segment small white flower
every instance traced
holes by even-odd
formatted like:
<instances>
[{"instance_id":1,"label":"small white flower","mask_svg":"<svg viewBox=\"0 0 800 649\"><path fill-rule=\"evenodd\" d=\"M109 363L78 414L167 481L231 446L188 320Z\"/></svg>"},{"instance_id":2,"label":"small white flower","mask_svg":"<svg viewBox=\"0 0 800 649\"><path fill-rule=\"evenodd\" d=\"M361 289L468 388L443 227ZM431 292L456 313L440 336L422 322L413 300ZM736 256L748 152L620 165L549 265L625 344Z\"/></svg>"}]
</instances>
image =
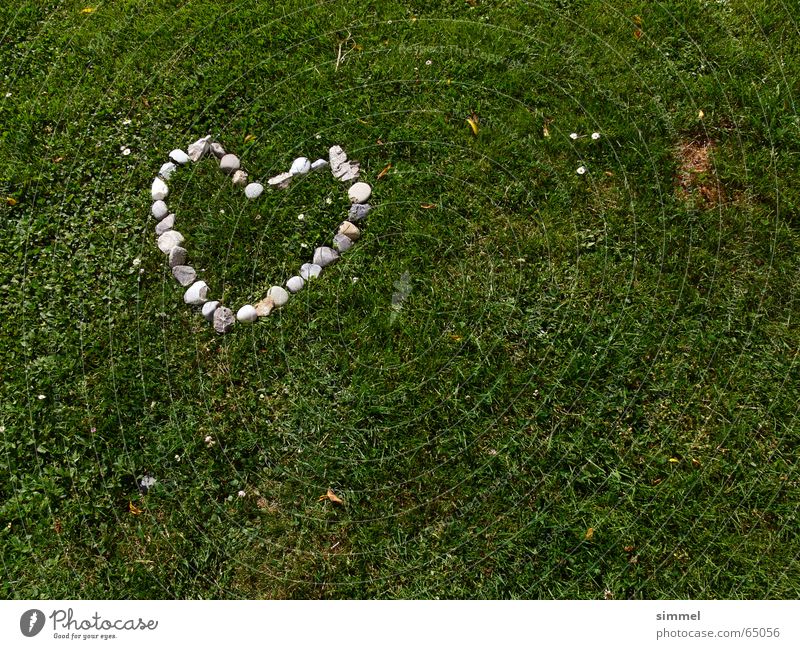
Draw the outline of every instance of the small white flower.
<instances>
[{"instance_id":1,"label":"small white flower","mask_svg":"<svg viewBox=\"0 0 800 649\"><path fill-rule=\"evenodd\" d=\"M137 267L140 266L141 262L141 259L137 257L132 261L132 265L133 267Z\"/></svg>"},{"instance_id":2,"label":"small white flower","mask_svg":"<svg viewBox=\"0 0 800 649\"><path fill-rule=\"evenodd\" d=\"M306 249L304 248L308 248L308 244L304 243L302 243L301 242L300 247Z\"/></svg>"},{"instance_id":3,"label":"small white flower","mask_svg":"<svg viewBox=\"0 0 800 649\"><path fill-rule=\"evenodd\" d=\"M587 170L584 166L581 166L577 168L576 173L579 175L583 175L585 174Z\"/></svg>"},{"instance_id":4,"label":"small white flower","mask_svg":"<svg viewBox=\"0 0 800 649\"><path fill-rule=\"evenodd\" d=\"M591 135L592 140L599 140L600 138L600 133L598 132L593 132Z\"/></svg>"},{"instance_id":5,"label":"small white flower","mask_svg":"<svg viewBox=\"0 0 800 649\"><path fill-rule=\"evenodd\" d=\"M10 92L6 92L5 97L6 98L10 98L12 95L12 93Z\"/></svg>"},{"instance_id":6,"label":"small white flower","mask_svg":"<svg viewBox=\"0 0 800 649\"><path fill-rule=\"evenodd\" d=\"M237 494L238 496L238 497L242 498L246 496L246 492L243 490L239 490Z\"/></svg>"},{"instance_id":7,"label":"small white flower","mask_svg":"<svg viewBox=\"0 0 800 649\"><path fill-rule=\"evenodd\" d=\"M316 139L321 139L321 134L317 134L315 135Z\"/></svg>"},{"instance_id":8,"label":"small white flower","mask_svg":"<svg viewBox=\"0 0 800 649\"><path fill-rule=\"evenodd\" d=\"M326 204L330 205L333 202L331 198L329 197L327 197L326 200Z\"/></svg>"},{"instance_id":9,"label":"small white flower","mask_svg":"<svg viewBox=\"0 0 800 649\"><path fill-rule=\"evenodd\" d=\"M130 119L126 119L121 123L125 126L132 124Z\"/></svg>"},{"instance_id":10,"label":"small white flower","mask_svg":"<svg viewBox=\"0 0 800 649\"><path fill-rule=\"evenodd\" d=\"M432 61L430 60L426 60L425 64L429 66L430 65L432 64Z\"/></svg>"},{"instance_id":11,"label":"small white flower","mask_svg":"<svg viewBox=\"0 0 800 649\"><path fill-rule=\"evenodd\" d=\"M578 134L573 132L573 133L570 134L570 138L573 140L577 140L579 136L578 135Z\"/></svg>"},{"instance_id":12,"label":"small white flower","mask_svg":"<svg viewBox=\"0 0 800 649\"><path fill-rule=\"evenodd\" d=\"M125 156L126 156L130 155L131 151L131 149L130 148L126 148L122 151L122 155Z\"/></svg>"},{"instance_id":13,"label":"small white flower","mask_svg":"<svg viewBox=\"0 0 800 649\"><path fill-rule=\"evenodd\" d=\"M145 270L144 268L140 268L139 270L139 274L141 275L144 274Z\"/></svg>"},{"instance_id":14,"label":"small white flower","mask_svg":"<svg viewBox=\"0 0 800 649\"><path fill-rule=\"evenodd\" d=\"M219 210L220 214L224 214L225 212L225 210L223 209L221 209Z\"/></svg>"},{"instance_id":15,"label":"small white flower","mask_svg":"<svg viewBox=\"0 0 800 649\"><path fill-rule=\"evenodd\" d=\"M297 217L298 220L303 221L304 221L305 217L305 215L301 213Z\"/></svg>"},{"instance_id":16,"label":"small white flower","mask_svg":"<svg viewBox=\"0 0 800 649\"><path fill-rule=\"evenodd\" d=\"M44 400L46 398L44 394L39 394L38 397L39 400Z\"/></svg>"},{"instance_id":17,"label":"small white flower","mask_svg":"<svg viewBox=\"0 0 800 649\"><path fill-rule=\"evenodd\" d=\"M0 434L5 433L6 429L5 426L0 426Z\"/></svg>"},{"instance_id":18,"label":"small white flower","mask_svg":"<svg viewBox=\"0 0 800 649\"><path fill-rule=\"evenodd\" d=\"M180 461L181 460L181 456L178 454L177 453L174 457L174 458L176 461Z\"/></svg>"},{"instance_id":19,"label":"small white flower","mask_svg":"<svg viewBox=\"0 0 800 649\"><path fill-rule=\"evenodd\" d=\"M354 284L358 282L359 281L359 277L355 276L351 278L351 282Z\"/></svg>"}]
</instances>

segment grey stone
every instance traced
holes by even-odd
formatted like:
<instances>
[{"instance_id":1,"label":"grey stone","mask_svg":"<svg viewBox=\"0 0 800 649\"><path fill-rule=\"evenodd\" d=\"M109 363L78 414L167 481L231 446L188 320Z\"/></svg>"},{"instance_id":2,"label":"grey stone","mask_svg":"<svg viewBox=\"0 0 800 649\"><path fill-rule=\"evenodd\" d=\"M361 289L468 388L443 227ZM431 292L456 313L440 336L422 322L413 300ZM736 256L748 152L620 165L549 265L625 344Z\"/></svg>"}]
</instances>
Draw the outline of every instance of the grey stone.
<instances>
[{"instance_id":1,"label":"grey stone","mask_svg":"<svg viewBox=\"0 0 800 649\"><path fill-rule=\"evenodd\" d=\"M205 303L202 307L201 311L204 319L212 323L214 318L214 313L220 305L220 302L216 300Z\"/></svg>"},{"instance_id":2,"label":"grey stone","mask_svg":"<svg viewBox=\"0 0 800 649\"><path fill-rule=\"evenodd\" d=\"M289 299L289 294L282 286L272 286L267 293L267 299L271 300L276 308L279 308L285 305Z\"/></svg>"},{"instance_id":3,"label":"grey stone","mask_svg":"<svg viewBox=\"0 0 800 649\"><path fill-rule=\"evenodd\" d=\"M167 162L162 165L160 169L158 174L162 179L167 180L177 168L173 162Z\"/></svg>"},{"instance_id":4,"label":"grey stone","mask_svg":"<svg viewBox=\"0 0 800 649\"><path fill-rule=\"evenodd\" d=\"M370 204L365 203L363 204L355 204L350 207L348 214L348 221L355 223L365 219L372 208Z\"/></svg>"},{"instance_id":5,"label":"grey stone","mask_svg":"<svg viewBox=\"0 0 800 649\"><path fill-rule=\"evenodd\" d=\"M151 209L151 214L156 220L160 220L167 216L169 212L167 205L163 200L157 200L152 204Z\"/></svg>"},{"instance_id":6,"label":"grey stone","mask_svg":"<svg viewBox=\"0 0 800 649\"><path fill-rule=\"evenodd\" d=\"M169 157L172 161L179 165L187 164L190 160L189 156L181 149L175 149L170 152Z\"/></svg>"},{"instance_id":7,"label":"grey stone","mask_svg":"<svg viewBox=\"0 0 800 649\"><path fill-rule=\"evenodd\" d=\"M293 276L286 282L286 286L291 293L297 293L303 288L305 283L303 278L299 276Z\"/></svg>"},{"instance_id":8,"label":"grey stone","mask_svg":"<svg viewBox=\"0 0 800 649\"><path fill-rule=\"evenodd\" d=\"M226 154L225 150L220 143L216 142L212 142L210 145L210 150L213 155L218 159L223 158Z\"/></svg>"},{"instance_id":9,"label":"grey stone","mask_svg":"<svg viewBox=\"0 0 800 649\"><path fill-rule=\"evenodd\" d=\"M288 187L293 177L290 173L286 172L278 175L268 180L268 184L271 188L276 189L284 189Z\"/></svg>"},{"instance_id":10,"label":"grey stone","mask_svg":"<svg viewBox=\"0 0 800 649\"><path fill-rule=\"evenodd\" d=\"M311 164L311 170L316 171L325 168L329 166L329 162L323 159L319 159Z\"/></svg>"},{"instance_id":11,"label":"grey stone","mask_svg":"<svg viewBox=\"0 0 800 649\"><path fill-rule=\"evenodd\" d=\"M203 281L197 281L190 285L184 295L184 303L197 306L201 306L207 301L208 285Z\"/></svg>"},{"instance_id":12,"label":"grey stone","mask_svg":"<svg viewBox=\"0 0 800 649\"><path fill-rule=\"evenodd\" d=\"M216 332L221 334L228 333L233 328L235 321L235 316L231 309L224 306L220 306L213 312L213 325Z\"/></svg>"},{"instance_id":13,"label":"grey stone","mask_svg":"<svg viewBox=\"0 0 800 649\"><path fill-rule=\"evenodd\" d=\"M168 254L170 253L171 249L181 245L185 240L182 234L175 230L169 230L159 235L157 242L158 247L163 253Z\"/></svg>"},{"instance_id":14,"label":"grey stone","mask_svg":"<svg viewBox=\"0 0 800 649\"><path fill-rule=\"evenodd\" d=\"M315 249L312 262L322 268L324 268L334 262L339 258L339 254L333 249L329 247L323 246Z\"/></svg>"},{"instance_id":15,"label":"grey stone","mask_svg":"<svg viewBox=\"0 0 800 649\"><path fill-rule=\"evenodd\" d=\"M175 223L175 214L170 214L156 224L155 231L156 235L159 236L165 232L172 229Z\"/></svg>"},{"instance_id":16,"label":"grey stone","mask_svg":"<svg viewBox=\"0 0 800 649\"><path fill-rule=\"evenodd\" d=\"M306 263L301 266L299 274L303 280L307 281L312 278L315 278L319 276L323 268L316 264Z\"/></svg>"},{"instance_id":17,"label":"grey stone","mask_svg":"<svg viewBox=\"0 0 800 649\"><path fill-rule=\"evenodd\" d=\"M348 250L353 245L353 241L350 238L343 234L336 234L333 239L333 244L336 249L340 252L344 252Z\"/></svg>"},{"instance_id":18,"label":"grey stone","mask_svg":"<svg viewBox=\"0 0 800 649\"><path fill-rule=\"evenodd\" d=\"M252 200L259 197L263 193L264 187L259 183L251 183L246 186L244 191L247 198Z\"/></svg>"},{"instance_id":19,"label":"grey stone","mask_svg":"<svg viewBox=\"0 0 800 649\"><path fill-rule=\"evenodd\" d=\"M364 182L357 182L350 187L348 191L348 195L352 203L361 204L365 203L371 197L372 189L370 185Z\"/></svg>"},{"instance_id":20,"label":"grey stone","mask_svg":"<svg viewBox=\"0 0 800 649\"><path fill-rule=\"evenodd\" d=\"M210 147L210 135L200 139L189 145L187 150L189 159L196 162L208 152Z\"/></svg>"},{"instance_id":21,"label":"grey stone","mask_svg":"<svg viewBox=\"0 0 800 649\"><path fill-rule=\"evenodd\" d=\"M186 249L180 246L174 246L169 252L169 266L172 268L179 265L183 265L185 263L188 254Z\"/></svg>"},{"instance_id":22,"label":"grey stone","mask_svg":"<svg viewBox=\"0 0 800 649\"><path fill-rule=\"evenodd\" d=\"M226 154L221 158L220 163L220 168L224 173L228 174L232 174L240 168L240 160L236 155L232 154Z\"/></svg>"},{"instance_id":23,"label":"grey stone","mask_svg":"<svg viewBox=\"0 0 800 649\"><path fill-rule=\"evenodd\" d=\"M172 268L172 274L181 286L187 287L195 282L197 275L195 270L193 267L185 265L177 265Z\"/></svg>"},{"instance_id":24,"label":"grey stone","mask_svg":"<svg viewBox=\"0 0 800 649\"><path fill-rule=\"evenodd\" d=\"M234 172L232 179L232 181L235 186L239 186L243 187L247 185L248 175L246 172L240 169Z\"/></svg>"}]
</instances>

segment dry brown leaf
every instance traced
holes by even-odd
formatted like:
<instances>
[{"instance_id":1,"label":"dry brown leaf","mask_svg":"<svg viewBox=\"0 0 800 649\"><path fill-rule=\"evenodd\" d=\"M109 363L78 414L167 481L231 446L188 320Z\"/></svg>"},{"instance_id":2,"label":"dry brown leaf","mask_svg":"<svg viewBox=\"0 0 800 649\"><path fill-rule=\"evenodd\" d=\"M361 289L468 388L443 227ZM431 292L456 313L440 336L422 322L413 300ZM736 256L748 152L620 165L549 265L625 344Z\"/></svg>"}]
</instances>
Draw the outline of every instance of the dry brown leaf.
<instances>
[{"instance_id":1,"label":"dry brown leaf","mask_svg":"<svg viewBox=\"0 0 800 649\"><path fill-rule=\"evenodd\" d=\"M379 180L385 176L389 171L392 167L392 164L390 163L378 174L376 180Z\"/></svg>"},{"instance_id":2,"label":"dry brown leaf","mask_svg":"<svg viewBox=\"0 0 800 649\"><path fill-rule=\"evenodd\" d=\"M13 207L14 206L18 203L18 201L12 197L8 196L10 197L6 197L6 201L8 205Z\"/></svg>"},{"instance_id":3,"label":"dry brown leaf","mask_svg":"<svg viewBox=\"0 0 800 649\"><path fill-rule=\"evenodd\" d=\"M419 206L423 209L432 209L436 207L436 204L424 203L426 204L422 204Z\"/></svg>"},{"instance_id":4,"label":"dry brown leaf","mask_svg":"<svg viewBox=\"0 0 800 649\"><path fill-rule=\"evenodd\" d=\"M327 500L335 504L344 505L343 500L338 497L333 491L330 487L327 491L327 493L319 497L319 501Z\"/></svg>"},{"instance_id":5,"label":"dry brown leaf","mask_svg":"<svg viewBox=\"0 0 800 649\"><path fill-rule=\"evenodd\" d=\"M591 540L593 537L594 533L594 529L593 527L589 527L586 532L585 535L585 540Z\"/></svg>"},{"instance_id":6,"label":"dry brown leaf","mask_svg":"<svg viewBox=\"0 0 800 649\"><path fill-rule=\"evenodd\" d=\"M132 501L129 501L129 512L133 515L139 515L143 513L143 510L135 505Z\"/></svg>"},{"instance_id":7,"label":"dry brown leaf","mask_svg":"<svg viewBox=\"0 0 800 649\"><path fill-rule=\"evenodd\" d=\"M474 135L477 136L479 129L479 119L477 115L473 112L471 116L465 119L471 128Z\"/></svg>"}]
</instances>

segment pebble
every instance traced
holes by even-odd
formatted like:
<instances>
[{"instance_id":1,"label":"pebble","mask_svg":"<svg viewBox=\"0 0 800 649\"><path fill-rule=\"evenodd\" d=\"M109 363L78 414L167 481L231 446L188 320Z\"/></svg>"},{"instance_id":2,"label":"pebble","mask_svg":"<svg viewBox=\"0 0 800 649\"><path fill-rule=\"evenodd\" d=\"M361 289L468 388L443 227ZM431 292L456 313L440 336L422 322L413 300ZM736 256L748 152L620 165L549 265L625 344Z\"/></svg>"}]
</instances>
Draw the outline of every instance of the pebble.
<instances>
[{"instance_id":1,"label":"pebble","mask_svg":"<svg viewBox=\"0 0 800 649\"><path fill-rule=\"evenodd\" d=\"M278 175L268 180L268 184L271 188L276 189L284 189L288 187L291 181L292 177L291 173L286 172Z\"/></svg>"},{"instance_id":2,"label":"pebble","mask_svg":"<svg viewBox=\"0 0 800 649\"><path fill-rule=\"evenodd\" d=\"M339 256L337 252L329 247L323 246L315 249L313 257L313 263L323 268L331 264L337 260Z\"/></svg>"},{"instance_id":3,"label":"pebble","mask_svg":"<svg viewBox=\"0 0 800 649\"><path fill-rule=\"evenodd\" d=\"M235 317L231 309L224 306L220 306L213 312L213 325L216 332L222 334L228 333L233 328L235 321Z\"/></svg>"},{"instance_id":4,"label":"pebble","mask_svg":"<svg viewBox=\"0 0 800 649\"><path fill-rule=\"evenodd\" d=\"M172 268L172 274L181 286L186 287L194 283L197 276L195 269L193 267L185 265L177 265Z\"/></svg>"},{"instance_id":5,"label":"pebble","mask_svg":"<svg viewBox=\"0 0 800 649\"><path fill-rule=\"evenodd\" d=\"M239 159L236 155L232 154L226 154L221 158L220 163L220 168L223 172L227 174L231 174L238 170L239 170L241 164Z\"/></svg>"},{"instance_id":6,"label":"pebble","mask_svg":"<svg viewBox=\"0 0 800 649\"><path fill-rule=\"evenodd\" d=\"M338 234L341 234L347 237L352 241L357 241L360 237L360 232L359 228L349 221L343 221L339 226L338 230Z\"/></svg>"},{"instance_id":7,"label":"pebble","mask_svg":"<svg viewBox=\"0 0 800 649\"><path fill-rule=\"evenodd\" d=\"M164 181L160 178L155 178L153 182L151 190L152 200L157 201L165 199L169 192L168 187Z\"/></svg>"},{"instance_id":8,"label":"pebble","mask_svg":"<svg viewBox=\"0 0 800 649\"><path fill-rule=\"evenodd\" d=\"M329 148L329 159L331 168L331 172L335 175L348 160L347 154L344 151L341 146L335 145Z\"/></svg>"},{"instance_id":9,"label":"pebble","mask_svg":"<svg viewBox=\"0 0 800 649\"><path fill-rule=\"evenodd\" d=\"M317 171L321 169L325 168L329 166L329 162L323 159L319 159L312 163L311 164L311 171Z\"/></svg>"},{"instance_id":10,"label":"pebble","mask_svg":"<svg viewBox=\"0 0 800 649\"><path fill-rule=\"evenodd\" d=\"M266 299L271 300L276 308L279 308L285 305L289 299L289 294L282 286L272 286L267 293Z\"/></svg>"},{"instance_id":11,"label":"pebble","mask_svg":"<svg viewBox=\"0 0 800 649\"><path fill-rule=\"evenodd\" d=\"M258 319L258 315L255 308L251 305L248 304L243 306L237 311L236 318L239 322L243 322L250 323L254 322Z\"/></svg>"},{"instance_id":12,"label":"pebble","mask_svg":"<svg viewBox=\"0 0 800 649\"><path fill-rule=\"evenodd\" d=\"M181 233L175 230L169 230L158 236L157 244L160 250L165 254L169 254L172 249L184 242L185 239Z\"/></svg>"},{"instance_id":13,"label":"pebble","mask_svg":"<svg viewBox=\"0 0 800 649\"><path fill-rule=\"evenodd\" d=\"M251 183L246 186L244 191L245 195L248 199L254 199L259 197L263 193L264 187L259 183Z\"/></svg>"},{"instance_id":14,"label":"pebble","mask_svg":"<svg viewBox=\"0 0 800 649\"><path fill-rule=\"evenodd\" d=\"M174 227L175 221L175 214L170 214L156 224L155 230L155 234L159 236L170 230Z\"/></svg>"},{"instance_id":15,"label":"pebble","mask_svg":"<svg viewBox=\"0 0 800 649\"><path fill-rule=\"evenodd\" d=\"M210 150L213 155L218 159L222 159L226 154L225 150L220 143L216 142L212 142L210 146Z\"/></svg>"},{"instance_id":16,"label":"pebble","mask_svg":"<svg viewBox=\"0 0 800 649\"><path fill-rule=\"evenodd\" d=\"M196 162L208 152L210 145L210 136L206 136L189 145L187 150L189 159L194 162Z\"/></svg>"},{"instance_id":17,"label":"pebble","mask_svg":"<svg viewBox=\"0 0 800 649\"><path fill-rule=\"evenodd\" d=\"M235 186L240 186L244 187L247 183L248 175L244 170L238 170L233 174L232 181Z\"/></svg>"},{"instance_id":18,"label":"pebble","mask_svg":"<svg viewBox=\"0 0 800 649\"><path fill-rule=\"evenodd\" d=\"M169 252L169 266L172 268L179 265L183 265L187 258L187 250L180 246L174 246Z\"/></svg>"},{"instance_id":19,"label":"pebble","mask_svg":"<svg viewBox=\"0 0 800 649\"><path fill-rule=\"evenodd\" d=\"M255 312L258 317L265 317L269 315L273 309L274 305L271 299L265 298L255 304Z\"/></svg>"},{"instance_id":20,"label":"pebble","mask_svg":"<svg viewBox=\"0 0 800 649\"><path fill-rule=\"evenodd\" d=\"M343 234L336 234L333 238L333 246L340 252L346 252L353 245L353 241L350 238Z\"/></svg>"},{"instance_id":21,"label":"pebble","mask_svg":"<svg viewBox=\"0 0 800 649\"><path fill-rule=\"evenodd\" d=\"M166 204L163 200L157 200L152 204L151 211L152 216L157 220L163 219L169 212L168 208Z\"/></svg>"},{"instance_id":22,"label":"pebble","mask_svg":"<svg viewBox=\"0 0 800 649\"><path fill-rule=\"evenodd\" d=\"M184 295L184 302L191 305L200 306L204 304L207 300L206 298L208 291L208 285L203 281L196 281L188 288Z\"/></svg>"},{"instance_id":23,"label":"pebble","mask_svg":"<svg viewBox=\"0 0 800 649\"><path fill-rule=\"evenodd\" d=\"M177 168L173 162L165 162L161 167L158 174L162 179L167 180Z\"/></svg>"},{"instance_id":24,"label":"pebble","mask_svg":"<svg viewBox=\"0 0 800 649\"><path fill-rule=\"evenodd\" d=\"M308 281L309 279L318 277L323 269L319 265L310 263L306 263L301 266L299 274L303 280Z\"/></svg>"},{"instance_id":25,"label":"pebble","mask_svg":"<svg viewBox=\"0 0 800 649\"><path fill-rule=\"evenodd\" d=\"M189 156L181 149L173 149L169 154L169 158L175 163L179 165L187 164L190 160Z\"/></svg>"},{"instance_id":26,"label":"pebble","mask_svg":"<svg viewBox=\"0 0 800 649\"><path fill-rule=\"evenodd\" d=\"M348 214L348 221L355 223L365 219L372 208L370 204L365 203L363 204L355 204L350 207Z\"/></svg>"},{"instance_id":27,"label":"pebble","mask_svg":"<svg viewBox=\"0 0 800 649\"><path fill-rule=\"evenodd\" d=\"M304 175L308 174L311 170L311 163L306 157L300 157L295 159L290 167L289 174L293 176L298 175Z\"/></svg>"},{"instance_id":28,"label":"pebble","mask_svg":"<svg viewBox=\"0 0 800 649\"><path fill-rule=\"evenodd\" d=\"M220 302L216 300L205 303L202 307L202 314L205 320L213 323L214 317L214 313L220 305Z\"/></svg>"},{"instance_id":29,"label":"pebble","mask_svg":"<svg viewBox=\"0 0 800 649\"><path fill-rule=\"evenodd\" d=\"M286 286L291 293L297 293L303 288L305 283L303 278L299 276L293 276L286 282Z\"/></svg>"},{"instance_id":30,"label":"pebble","mask_svg":"<svg viewBox=\"0 0 800 649\"><path fill-rule=\"evenodd\" d=\"M349 188L348 195L352 203L363 204L370 198L372 190L371 186L364 182L357 182Z\"/></svg>"}]
</instances>

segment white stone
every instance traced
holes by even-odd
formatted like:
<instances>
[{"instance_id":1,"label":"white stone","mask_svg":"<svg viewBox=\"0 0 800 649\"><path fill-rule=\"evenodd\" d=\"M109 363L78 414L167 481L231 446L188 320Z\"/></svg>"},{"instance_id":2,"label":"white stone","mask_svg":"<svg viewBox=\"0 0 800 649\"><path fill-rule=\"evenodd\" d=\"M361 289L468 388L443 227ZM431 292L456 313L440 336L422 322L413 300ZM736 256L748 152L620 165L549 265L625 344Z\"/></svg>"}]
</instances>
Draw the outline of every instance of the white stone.
<instances>
[{"instance_id":1,"label":"white stone","mask_svg":"<svg viewBox=\"0 0 800 649\"><path fill-rule=\"evenodd\" d=\"M351 203L355 203L362 204L367 202L371 195L372 189L370 185L364 182L357 182L349 188L348 193Z\"/></svg>"},{"instance_id":2,"label":"white stone","mask_svg":"<svg viewBox=\"0 0 800 649\"><path fill-rule=\"evenodd\" d=\"M293 276L286 282L286 286L291 293L297 293L303 288L305 283L303 278L299 276Z\"/></svg>"},{"instance_id":3,"label":"white stone","mask_svg":"<svg viewBox=\"0 0 800 649\"><path fill-rule=\"evenodd\" d=\"M329 165L328 161L323 159L319 159L311 164L311 170L316 171L328 167Z\"/></svg>"},{"instance_id":4,"label":"white stone","mask_svg":"<svg viewBox=\"0 0 800 649\"><path fill-rule=\"evenodd\" d=\"M344 235L353 241L357 241L360 237L360 232L359 228L352 223L348 221L343 221L339 226L338 230L338 234Z\"/></svg>"},{"instance_id":5,"label":"white stone","mask_svg":"<svg viewBox=\"0 0 800 649\"><path fill-rule=\"evenodd\" d=\"M329 149L330 166L332 175L341 181L352 181L358 178L360 167L358 163L349 161L347 155L340 146L336 145Z\"/></svg>"},{"instance_id":6,"label":"white stone","mask_svg":"<svg viewBox=\"0 0 800 649\"><path fill-rule=\"evenodd\" d=\"M293 176L287 172L278 175L268 180L268 184L271 188L276 189L284 189L288 187L290 183Z\"/></svg>"},{"instance_id":7,"label":"white stone","mask_svg":"<svg viewBox=\"0 0 800 649\"><path fill-rule=\"evenodd\" d=\"M224 173L229 174L233 173L239 169L241 164L239 159L236 155L232 154L226 154L221 158L220 163L220 168Z\"/></svg>"},{"instance_id":8,"label":"white stone","mask_svg":"<svg viewBox=\"0 0 800 649\"><path fill-rule=\"evenodd\" d=\"M264 187L259 183L251 183L246 186L244 191L247 198L252 200L259 197L263 193Z\"/></svg>"},{"instance_id":9,"label":"white stone","mask_svg":"<svg viewBox=\"0 0 800 649\"><path fill-rule=\"evenodd\" d=\"M301 267L299 274L303 280L308 281L309 279L318 277L322 271L322 267L316 264L308 263L304 263Z\"/></svg>"},{"instance_id":10,"label":"white stone","mask_svg":"<svg viewBox=\"0 0 800 649\"><path fill-rule=\"evenodd\" d=\"M163 200L157 200L152 204L151 209L151 214L156 220L160 220L167 216L169 212L167 205Z\"/></svg>"},{"instance_id":11,"label":"white stone","mask_svg":"<svg viewBox=\"0 0 800 649\"><path fill-rule=\"evenodd\" d=\"M212 322L214 319L214 313L219 306L220 306L220 302L216 300L205 303L202 307L202 314L205 320Z\"/></svg>"},{"instance_id":12,"label":"white stone","mask_svg":"<svg viewBox=\"0 0 800 649\"><path fill-rule=\"evenodd\" d=\"M175 214L170 214L163 219L156 225L155 230L155 234L159 236L170 230L172 230L175 224Z\"/></svg>"},{"instance_id":13,"label":"white stone","mask_svg":"<svg viewBox=\"0 0 800 649\"><path fill-rule=\"evenodd\" d=\"M273 303L275 307L279 308L287 303L289 299L289 294L282 286L272 286L267 293L267 299L270 299Z\"/></svg>"},{"instance_id":14,"label":"white stone","mask_svg":"<svg viewBox=\"0 0 800 649\"><path fill-rule=\"evenodd\" d=\"M151 190L152 200L157 201L165 199L167 196L169 191L168 187L164 181L160 178L155 178L153 182Z\"/></svg>"},{"instance_id":15,"label":"white stone","mask_svg":"<svg viewBox=\"0 0 800 649\"><path fill-rule=\"evenodd\" d=\"M329 148L329 159L332 173L335 175L336 172L349 158L340 145L335 145Z\"/></svg>"},{"instance_id":16,"label":"white stone","mask_svg":"<svg viewBox=\"0 0 800 649\"><path fill-rule=\"evenodd\" d=\"M251 305L248 304L241 307L237 312L236 317L239 322L243 322L250 323L254 322L258 319L258 315L255 308Z\"/></svg>"},{"instance_id":17,"label":"white stone","mask_svg":"<svg viewBox=\"0 0 800 649\"><path fill-rule=\"evenodd\" d=\"M247 184L248 174L244 171L240 169L233 174L232 181L235 186L239 186L243 187Z\"/></svg>"},{"instance_id":18,"label":"white stone","mask_svg":"<svg viewBox=\"0 0 800 649\"><path fill-rule=\"evenodd\" d=\"M336 234L333 239L333 244L336 249L340 252L346 252L353 245L353 241L350 238L343 234Z\"/></svg>"},{"instance_id":19,"label":"white stone","mask_svg":"<svg viewBox=\"0 0 800 649\"><path fill-rule=\"evenodd\" d=\"M212 142L210 146L210 150L213 155L218 159L223 158L226 154L225 150L220 143L216 142Z\"/></svg>"},{"instance_id":20,"label":"white stone","mask_svg":"<svg viewBox=\"0 0 800 649\"><path fill-rule=\"evenodd\" d=\"M170 267L173 268L176 266L184 264L187 258L188 254L185 248L178 246L174 246L169 252L168 262Z\"/></svg>"},{"instance_id":21,"label":"white stone","mask_svg":"<svg viewBox=\"0 0 800 649\"><path fill-rule=\"evenodd\" d=\"M183 165L189 162L190 160L189 156L181 149L173 149L169 154L169 158L174 162L179 165Z\"/></svg>"},{"instance_id":22,"label":"white stone","mask_svg":"<svg viewBox=\"0 0 800 649\"><path fill-rule=\"evenodd\" d=\"M165 180L168 180L172 173L177 169L176 165L172 162L165 162L161 167L159 171L158 175Z\"/></svg>"},{"instance_id":23,"label":"white stone","mask_svg":"<svg viewBox=\"0 0 800 649\"><path fill-rule=\"evenodd\" d=\"M200 306L207 302L208 285L202 281L196 281L188 288L184 295L184 302L191 305Z\"/></svg>"},{"instance_id":24,"label":"white stone","mask_svg":"<svg viewBox=\"0 0 800 649\"><path fill-rule=\"evenodd\" d=\"M322 246L315 249L312 262L322 268L324 268L334 262L339 258L339 255L333 248Z\"/></svg>"},{"instance_id":25,"label":"white stone","mask_svg":"<svg viewBox=\"0 0 800 649\"><path fill-rule=\"evenodd\" d=\"M157 244L160 250L165 254L169 254L172 249L183 243L185 239L181 233L175 230L169 230L158 236Z\"/></svg>"},{"instance_id":26,"label":"white stone","mask_svg":"<svg viewBox=\"0 0 800 649\"><path fill-rule=\"evenodd\" d=\"M208 152L210 147L210 135L200 139L189 145L187 150L189 159L196 162Z\"/></svg>"},{"instance_id":27,"label":"white stone","mask_svg":"<svg viewBox=\"0 0 800 649\"><path fill-rule=\"evenodd\" d=\"M311 163L306 157L300 157L295 159L290 167L289 174L293 176L298 175L304 175L308 174L311 170Z\"/></svg>"},{"instance_id":28,"label":"white stone","mask_svg":"<svg viewBox=\"0 0 800 649\"><path fill-rule=\"evenodd\" d=\"M172 268L172 274L181 286L186 287L195 282L196 278L196 270L190 266L182 265L177 265Z\"/></svg>"},{"instance_id":29,"label":"white stone","mask_svg":"<svg viewBox=\"0 0 800 649\"><path fill-rule=\"evenodd\" d=\"M231 309L224 306L218 306L213 315L213 325L216 332L221 334L228 333L233 328L235 321L235 317Z\"/></svg>"}]
</instances>

